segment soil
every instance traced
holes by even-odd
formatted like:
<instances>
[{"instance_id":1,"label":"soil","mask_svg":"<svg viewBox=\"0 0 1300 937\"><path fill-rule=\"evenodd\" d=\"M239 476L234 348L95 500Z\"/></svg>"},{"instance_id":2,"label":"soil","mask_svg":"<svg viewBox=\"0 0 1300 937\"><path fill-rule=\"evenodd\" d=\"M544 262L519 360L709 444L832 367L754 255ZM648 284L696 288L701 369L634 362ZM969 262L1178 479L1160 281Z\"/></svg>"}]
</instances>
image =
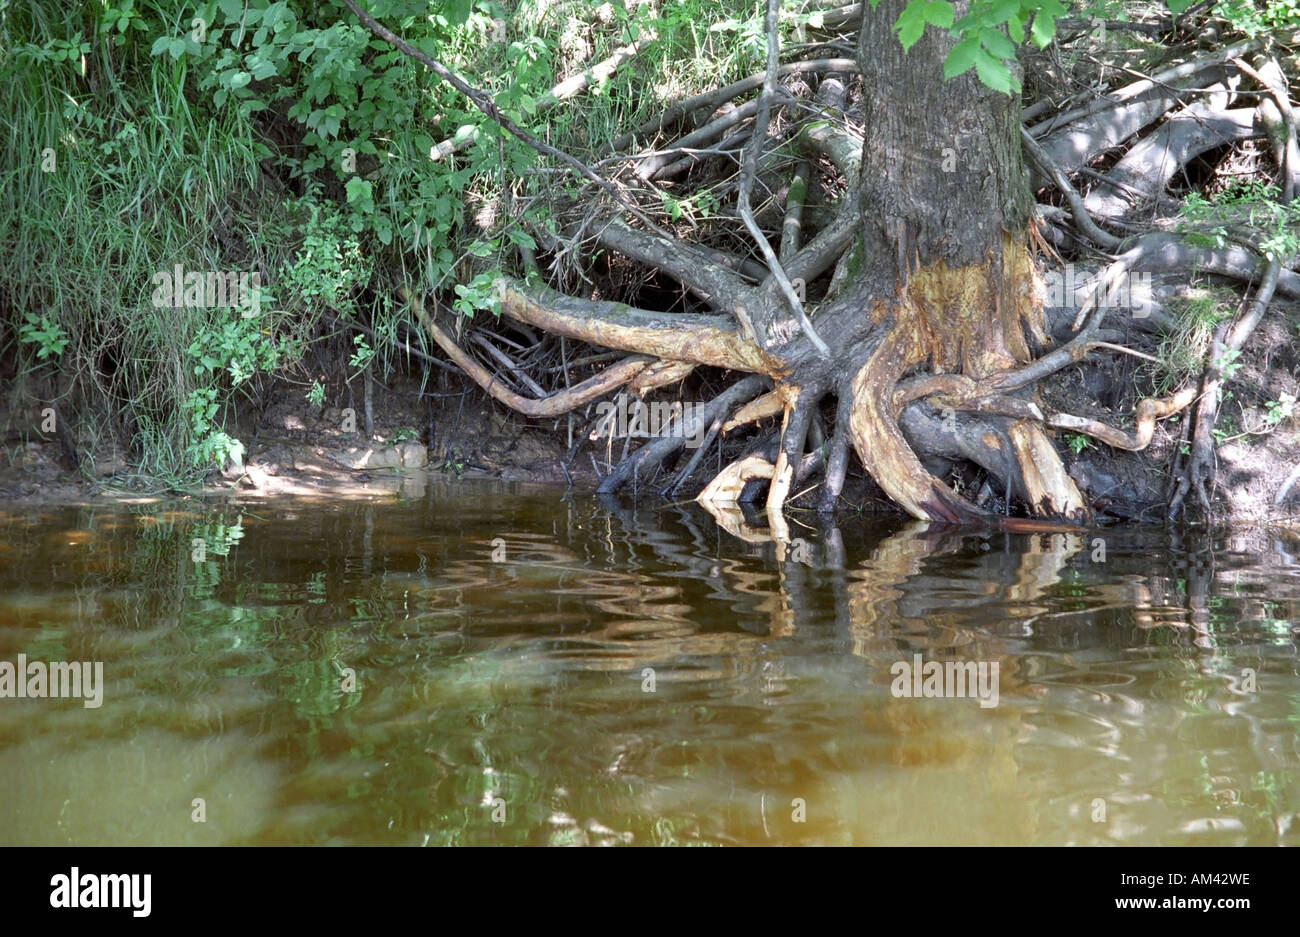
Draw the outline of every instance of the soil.
<instances>
[{"instance_id":1,"label":"soil","mask_svg":"<svg viewBox=\"0 0 1300 937\"><path fill-rule=\"evenodd\" d=\"M418 377L399 377L386 387L376 384L371 435L364 434L359 394L346 400L356 412L337 406L314 407L304 399L302 385L283 383L271 387L259 412L241 412L232 433L249 447L243 464L209 476L196 494L262 498L284 496L363 497L396 493L417 495L428 478L493 478L594 488L609 466L605 446L589 444L567 465L565 458L586 421L581 415L531 422L489 399L477 387L447 375L422 395ZM1300 358L1296 349L1300 304L1276 299L1245 349L1221 412L1216 521L1237 524L1281 523L1300 515L1300 482L1291 477L1300 465L1300 411L1269 426L1269 406L1287 394L1300 397ZM134 472L122 452L96 451L89 475L71 467L69 446L36 431L31 406L0 412L7 442L0 454L0 500L19 503L76 503L146 499L158 492ZM1150 446L1140 453L1120 452L1094 441L1075 453L1064 435L1056 434L1069 471L1101 520L1162 521L1187 413L1159 423ZM1057 374L1040 386L1041 402L1052 409L1095 418L1119 427L1131 427L1133 407L1151 388L1142 384L1140 359L1098 350L1088 360ZM852 472L840 503L863 511L891 510L876 485ZM1105 327L1124 330L1126 345L1150 354L1159 353L1159 337L1113 315ZM952 479L970 496L1000 505L977 469L966 468ZM1186 277L1154 281L1157 309L1167 309L1190 288ZM791 505L804 508L815 503L815 491ZM1070 310L1056 310L1058 323L1073 317ZM713 469L704 469L699 480L702 485Z\"/></svg>"},{"instance_id":2,"label":"soil","mask_svg":"<svg viewBox=\"0 0 1300 937\"><path fill-rule=\"evenodd\" d=\"M566 483L564 468L566 420L560 419L557 432L548 425L533 425L490 400L474 386L464 393L420 396L418 379L399 378L390 388L375 387L373 434L365 436L360 415L338 407L314 407L305 401L300 385L275 385L261 414L241 413L233 435L247 442L243 463L209 475L195 494L212 496L230 494L246 498L315 495L353 497L419 491L425 478L486 478ZM12 427L31 423L28 413L0 413L0 426L10 426L11 441L0 453L0 468L6 481L0 488L0 500L22 503L117 501L141 499L158 492L120 456L97 454L91 479L70 467L60 441L30 430L25 437ZM592 488L598 482L592 468L576 465L568 471L575 485Z\"/></svg>"}]
</instances>

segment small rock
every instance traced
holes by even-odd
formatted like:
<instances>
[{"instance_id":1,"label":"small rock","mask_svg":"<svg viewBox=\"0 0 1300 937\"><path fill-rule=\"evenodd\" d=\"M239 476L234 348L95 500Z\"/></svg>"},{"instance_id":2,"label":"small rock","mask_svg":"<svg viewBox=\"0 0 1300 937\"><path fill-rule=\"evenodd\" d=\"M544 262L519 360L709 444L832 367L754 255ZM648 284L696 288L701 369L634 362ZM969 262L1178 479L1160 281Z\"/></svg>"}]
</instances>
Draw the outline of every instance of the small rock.
<instances>
[{"instance_id":1,"label":"small rock","mask_svg":"<svg viewBox=\"0 0 1300 937\"><path fill-rule=\"evenodd\" d=\"M401 464L406 468L422 468L428 464L428 450L423 444L413 441L409 441L399 445Z\"/></svg>"},{"instance_id":2,"label":"small rock","mask_svg":"<svg viewBox=\"0 0 1300 937\"><path fill-rule=\"evenodd\" d=\"M330 450L326 452L327 456L342 465L355 471L380 469L401 467L401 455L396 447L377 448L359 447L350 449Z\"/></svg>"},{"instance_id":3,"label":"small rock","mask_svg":"<svg viewBox=\"0 0 1300 937\"><path fill-rule=\"evenodd\" d=\"M249 465L239 481L240 485L258 490L263 490L267 488L269 484L269 479L266 473L260 467Z\"/></svg>"}]
</instances>

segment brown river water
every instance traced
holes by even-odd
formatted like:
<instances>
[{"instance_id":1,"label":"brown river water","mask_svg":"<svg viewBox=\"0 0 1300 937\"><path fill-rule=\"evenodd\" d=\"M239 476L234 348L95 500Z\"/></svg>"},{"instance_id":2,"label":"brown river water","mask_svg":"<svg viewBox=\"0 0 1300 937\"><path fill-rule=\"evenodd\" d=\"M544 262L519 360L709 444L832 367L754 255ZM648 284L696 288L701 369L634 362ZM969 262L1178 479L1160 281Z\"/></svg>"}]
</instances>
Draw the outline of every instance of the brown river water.
<instances>
[{"instance_id":1,"label":"brown river water","mask_svg":"<svg viewBox=\"0 0 1300 937\"><path fill-rule=\"evenodd\" d=\"M792 549L736 538L694 505L612 502L538 486L432 482L420 498L238 503L188 500L114 507L0 508L0 844L985 844L1300 845L1300 545L1273 531L1110 529L1080 534L940 533L872 515L823 526L813 514L790 513ZM102 663L99 699L17 697L20 654L27 661ZM951 677L959 661L985 682L921 681L937 665Z\"/></svg>"}]
</instances>

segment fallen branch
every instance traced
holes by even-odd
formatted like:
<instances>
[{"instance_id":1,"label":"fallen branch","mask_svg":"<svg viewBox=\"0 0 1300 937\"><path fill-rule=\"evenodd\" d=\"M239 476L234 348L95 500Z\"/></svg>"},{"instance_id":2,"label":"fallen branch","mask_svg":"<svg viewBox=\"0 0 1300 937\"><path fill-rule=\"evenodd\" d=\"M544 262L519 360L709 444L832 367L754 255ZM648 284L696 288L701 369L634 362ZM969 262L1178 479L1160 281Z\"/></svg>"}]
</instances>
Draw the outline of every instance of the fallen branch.
<instances>
[{"instance_id":1,"label":"fallen branch","mask_svg":"<svg viewBox=\"0 0 1300 937\"><path fill-rule=\"evenodd\" d=\"M758 102L748 102L735 108L701 128L690 133L676 141L672 147L656 150L631 157L637 164L635 170L637 176L646 181L654 180L665 174L668 167L673 166L681 154L687 151L707 147L721 138L737 124L752 117L757 112Z\"/></svg>"},{"instance_id":2,"label":"fallen branch","mask_svg":"<svg viewBox=\"0 0 1300 937\"><path fill-rule=\"evenodd\" d=\"M1169 183L1187 162L1209 149L1259 135L1255 127L1255 110L1250 108L1225 110L1206 104L1195 104L1174 113L1159 128L1136 143L1106 175L1107 179L1123 186L1123 191L1113 187L1095 188L1083 203L1088 211L1104 218L1118 217L1145 202L1153 202L1165 191Z\"/></svg>"},{"instance_id":3,"label":"fallen branch","mask_svg":"<svg viewBox=\"0 0 1300 937\"><path fill-rule=\"evenodd\" d=\"M539 385L512 359L504 352L491 343L486 337L475 331L470 335L470 339L504 367L518 382L523 384L529 391L539 396L546 397L546 390Z\"/></svg>"},{"instance_id":4,"label":"fallen branch","mask_svg":"<svg viewBox=\"0 0 1300 937\"><path fill-rule=\"evenodd\" d=\"M1107 94L1102 95L1085 105L1057 115L1029 128L1029 132L1036 138L1042 137L1059 129L1118 106L1136 101L1141 96L1158 88L1169 89L1173 83L1243 55L1259 47L1260 42L1256 39L1248 39L1224 48L1198 56L1186 62L1171 66ZM1085 128L1071 127L1071 132L1077 132Z\"/></svg>"},{"instance_id":5,"label":"fallen branch","mask_svg":"<svg viewBox=\"0 0 1300 937\"><path fill-rule=\"evenodd\" d=\"M712 115L723 103L761 88L765 82L766 72L760 72L722 88L695 95L674 104L657 117L645 123L633 131L619 137L606 148L607 153L623 151L635 144L636 140L649 138L681 122L694 113L702 112L706 118ZM855 74L859 71L856 59L834 58L788 63L777 68L777 77L782 78L791 75L824 72L846 72Z\"/></svg>"},{"instance_id":6,"label":"fallen branch","mask_svg":"<svg viewBox=\"0 0 1300 937\"><path fill-rule=\"evenodd\" d=\"M797 166L787 192L786 201L778 259L784 265L788 264L800 248L802 241L802 225L804 204L806 200L811 168L807 160L800 160Z\"/></svg>"}]
</instances>

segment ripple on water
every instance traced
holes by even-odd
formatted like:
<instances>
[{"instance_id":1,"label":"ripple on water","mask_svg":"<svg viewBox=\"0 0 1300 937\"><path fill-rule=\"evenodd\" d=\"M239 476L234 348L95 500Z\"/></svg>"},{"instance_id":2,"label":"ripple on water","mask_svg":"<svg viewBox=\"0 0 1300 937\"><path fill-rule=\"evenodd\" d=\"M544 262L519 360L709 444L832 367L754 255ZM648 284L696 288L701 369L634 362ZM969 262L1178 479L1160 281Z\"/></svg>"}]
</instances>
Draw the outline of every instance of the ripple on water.
<instances>
[{"instance_id":1,"label":"ripple on water","mask_svg":"<svg viewBox=\"0 0 1300 937\"><path fill-rule=\"evenodd\" d=\"M1095 562L1082 538L944 534L845 519L833 543L808 529L810 563L777 562L774 548L736 541L693 508L636 509L538 489L430 486L428 498L404 503L201 505L0 515L0 661L22 654L104 661L107 697L98 712L62 700L11 701L0 707L0 841L189 842L205 834L223 842L436 844L727 843L972 844L1300 843L1300 757L1297 748L1300 569L1284 548L1247 536L1217 555L1165 532L1107 531L1106 562ZM890 666L918 654L925 660L999 663L999 701L894 698ZM232 825L195 832L187 804L198 795L231 814ZM186 538L197 529L222 540L202 564L191 561ZM123 822L96 821L89 810L117 811Z\"/></svg>"}]
</instances>

